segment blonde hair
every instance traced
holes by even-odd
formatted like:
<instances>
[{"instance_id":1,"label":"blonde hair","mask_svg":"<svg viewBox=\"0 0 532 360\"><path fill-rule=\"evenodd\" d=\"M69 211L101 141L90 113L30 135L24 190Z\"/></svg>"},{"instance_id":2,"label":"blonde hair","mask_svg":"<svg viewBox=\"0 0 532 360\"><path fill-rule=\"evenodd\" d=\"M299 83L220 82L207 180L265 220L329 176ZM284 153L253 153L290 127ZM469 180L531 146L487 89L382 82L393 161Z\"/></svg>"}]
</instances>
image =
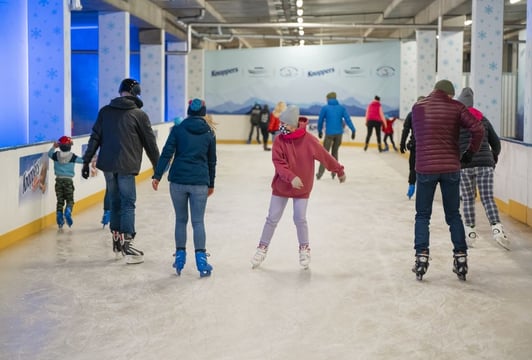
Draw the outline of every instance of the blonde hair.
<instances>
[{"instance_id":1,"label":"blonde hair","mask_svg":"<svg viewBox=\"0 0 532 360\"><path fill-rule=\"evenodd\" d=\"M282 112L286 110L287 106L285 102L283 101L279 101L276 105L273 111L274 116L279 117L279 116Z\"/></svg>"},{"instance_id":2,"label":"blonde hair","mask_svg":"<svg viewBox=\"0 0 532 360\"><path fill-rule=\"evenodd\" d=\"M204 117L205 120L213 132L215 133L216 127L217 124L218 126L218 123L214 121L212 115L210 114L206 114Z\"/></svg>"}]
</instances>

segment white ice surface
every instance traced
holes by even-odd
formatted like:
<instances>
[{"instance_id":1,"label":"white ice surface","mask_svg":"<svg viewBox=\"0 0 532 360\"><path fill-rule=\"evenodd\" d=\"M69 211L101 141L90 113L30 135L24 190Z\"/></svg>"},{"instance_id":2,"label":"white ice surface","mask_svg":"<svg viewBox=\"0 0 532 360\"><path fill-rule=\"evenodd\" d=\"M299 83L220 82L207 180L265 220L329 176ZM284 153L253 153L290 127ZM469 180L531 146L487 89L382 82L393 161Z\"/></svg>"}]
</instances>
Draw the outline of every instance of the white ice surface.
<instances>
[{"instance_id":1,"label":"white ice surface","mask_svg":"<svg viewBox=\"0 0 532 360\"><path fill-rule=\"evenodd\" d=\"M502 214L502 219L514 250L505 251L492 240L482 206L477 204L477 227L482 238L469 253L470 272L465 283L452 274L451 242L444 218L438 189L431 223L431 265L422 283L412 274L414 202L406 197L408 160L393 152L379 154L375 149L342 146L339 159L346 166L347 182L341 185L327 173L315 183L308 210L312 259L309 271L300 269L291 202L278 227L267 258L260 268L251 270L250 259L255 250L268 208L273 170L270 153L253 145L219 145L215 195L209 198L206 216L208 260L214 267L212 277L200 279L194 263L191 227L188 240L189 260L179 278L172 267L174 246L174 216L165 177L156 193L148 180L138 185L136 246L145 251L145 264L127 266L123 260L114 260L109 231L100 226L101 206L75 214L73 228L60 234L53 226L0 253L0 359L158 359L212 360L433 359L532 359L532 229Z\"/></svg>"}]
</instances>

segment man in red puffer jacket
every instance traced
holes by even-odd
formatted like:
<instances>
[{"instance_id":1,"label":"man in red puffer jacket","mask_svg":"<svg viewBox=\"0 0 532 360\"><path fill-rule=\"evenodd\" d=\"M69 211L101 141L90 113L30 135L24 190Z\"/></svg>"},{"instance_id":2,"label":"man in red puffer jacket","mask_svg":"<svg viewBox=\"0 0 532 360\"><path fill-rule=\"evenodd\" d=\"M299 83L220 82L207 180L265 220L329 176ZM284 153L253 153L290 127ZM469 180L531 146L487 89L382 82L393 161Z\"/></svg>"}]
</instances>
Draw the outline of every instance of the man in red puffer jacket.
<instances>
[{"instance_id":1,"label":"man in red puffer jacket","mask_svg":"<svg viewBox=\"0 0 532 360\"><path fill-rule=\"evenodd\" d=\"M447 80L441 80L436 83L433 91L426 97L415 104L412 110L412 126L416 141L416 162L415 166L417 177L415 229L415 244L416 260L413 270L420 281L428 268L429 252L429 228L436 185L440 184L442 199L446 222L449 226L453 245L454 263L453 271L464 281L468 270L467 263L467 245L465 241L464 225L459 211L460 203L459 187L461 162L470 162L474 153L479 150L484 131L481 123L476 120L462 103L452 99L455 93L453 84ZM460 153L459 140L461 127L467 129L471 134L471 140L467 149L463 154Z\"/></svg>"}]
</instances>

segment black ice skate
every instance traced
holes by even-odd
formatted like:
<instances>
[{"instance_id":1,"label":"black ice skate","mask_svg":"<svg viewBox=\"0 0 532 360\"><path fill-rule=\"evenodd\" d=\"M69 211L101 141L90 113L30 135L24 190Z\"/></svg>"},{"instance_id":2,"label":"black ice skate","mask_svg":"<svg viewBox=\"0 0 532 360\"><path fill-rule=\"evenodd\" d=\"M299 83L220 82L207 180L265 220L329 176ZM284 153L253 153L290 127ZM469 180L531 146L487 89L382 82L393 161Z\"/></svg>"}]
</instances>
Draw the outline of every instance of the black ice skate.
<instances>
[{"instance_id":1,"label":"black ice skate","mask_svg":"<svg viewBox=\"0 0 532 360\"><path fill-rule=\"evenodd\" d=\"M458 278L463 281L467 280L466 279L466 275L468 271L467 259L467 255L462 253L458 254L454 254L453 271L453 272L457 274Z\"/></svg>"},{"instance_id":2,"label":"black ice skate","mask_svg":"<svg viewBox=\"0 0 532 360\"><path fill-rule=\"evenodd\" d=\"M429 255L424 253L419 253L421 254L416 254L416 258L414 266L412 270L416 275L417 280L422 280L424 274L426 273L429 266Z\"/></svg>"}]
</instances>

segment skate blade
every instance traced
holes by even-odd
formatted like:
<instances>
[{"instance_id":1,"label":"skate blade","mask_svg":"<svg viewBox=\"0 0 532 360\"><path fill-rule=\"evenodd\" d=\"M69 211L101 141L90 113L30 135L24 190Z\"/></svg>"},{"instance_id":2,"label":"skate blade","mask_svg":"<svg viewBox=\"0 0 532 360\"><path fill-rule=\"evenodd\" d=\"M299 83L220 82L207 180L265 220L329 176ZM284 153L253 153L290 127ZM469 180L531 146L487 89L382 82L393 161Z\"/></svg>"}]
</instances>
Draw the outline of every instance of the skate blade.
<instances>
[{"instance_id":1,"label":"skate blade","mask_svg":"<svg viewBox=\"0 0 532 360\"><path fill-rule=\"evenodd\" d=\"M144 262L144 260L143 256L130 255L126 255L126 264L139 264Z\"/></svg>"},{"instance_id":2,"label":"skate blade","mask_svg":"<svg viewBox=\"0 0 532 360\"><path fill-rule=\"evenodd\" d=\"M499 246L500 246L506 250L509 251L511 250L509 241L505 238L496 238L495 240Z\"/></svg>"}]
</instances>

